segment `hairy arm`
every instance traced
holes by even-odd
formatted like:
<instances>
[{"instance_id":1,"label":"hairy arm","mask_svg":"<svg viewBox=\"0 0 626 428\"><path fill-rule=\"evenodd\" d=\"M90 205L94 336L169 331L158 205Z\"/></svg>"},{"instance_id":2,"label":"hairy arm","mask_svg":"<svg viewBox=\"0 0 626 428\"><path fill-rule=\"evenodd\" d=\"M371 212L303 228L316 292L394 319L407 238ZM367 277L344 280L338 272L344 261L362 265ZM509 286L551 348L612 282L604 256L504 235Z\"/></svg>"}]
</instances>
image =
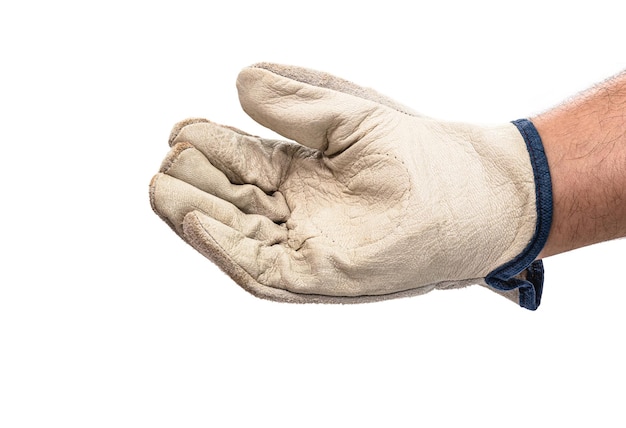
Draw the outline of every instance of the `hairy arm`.
<instances>
[{"instance_id":1,"label":"hairy arm","mask_svg":"<svg viewBox=\"0 0 626 428\"><path fill-rule=\"evenodd\" d=\"M538 259L592 244L626 236L626 71L583 93L563 105L531 119L543 140L552 178L554 205L553 221L548 240Z\"/></svg>"}]
</instances>

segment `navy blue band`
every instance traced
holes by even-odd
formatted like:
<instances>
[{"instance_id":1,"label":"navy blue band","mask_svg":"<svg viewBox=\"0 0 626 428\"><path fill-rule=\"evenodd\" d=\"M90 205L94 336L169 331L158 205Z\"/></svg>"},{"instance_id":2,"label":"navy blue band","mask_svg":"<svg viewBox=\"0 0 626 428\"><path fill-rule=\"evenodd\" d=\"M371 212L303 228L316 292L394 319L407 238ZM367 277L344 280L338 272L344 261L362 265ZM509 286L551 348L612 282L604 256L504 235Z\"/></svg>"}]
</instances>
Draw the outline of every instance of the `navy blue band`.
<instances>
[{"instance_id":1,"label":"navy blue band","mask_svg":"<svg viewBox=\"0 0 626 428\"><path fill-rule=\"evenodd\" d=\"M532 239L522 253L509 262L492 271L485 279L488 285L499 290L508 290L519 289L519 306L532 310L536 310L540 303L543 287L544 274L542 261L534 261L546 243L551 226L553 207L551 179L547 160L540 136L533 124L527 118L511 122L516 126L526 142L535 179L537 219L535 231ZM526 270L525 279L516 276Z\"/></svg>"}]
</instances>

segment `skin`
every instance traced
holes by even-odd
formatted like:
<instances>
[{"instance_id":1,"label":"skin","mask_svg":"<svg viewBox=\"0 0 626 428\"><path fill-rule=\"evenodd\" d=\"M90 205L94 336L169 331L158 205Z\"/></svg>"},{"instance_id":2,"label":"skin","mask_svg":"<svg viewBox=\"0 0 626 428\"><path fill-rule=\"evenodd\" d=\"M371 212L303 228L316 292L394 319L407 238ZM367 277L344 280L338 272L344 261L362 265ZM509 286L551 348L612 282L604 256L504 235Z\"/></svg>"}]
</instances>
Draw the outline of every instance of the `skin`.
<instances>
[{"instance_id":1,"label":"skin","mask_svg":"<svg viewBox=\"0 0 626 428\"><path fill-rule=\"evenodd\" d=\"M542 138L551 173L554 205L553 221L547 243L538 258L543 258L593 244L626 236L626 71L577 96L573 99L549 111L531 119Z\"/></svg>"}]
</instances>

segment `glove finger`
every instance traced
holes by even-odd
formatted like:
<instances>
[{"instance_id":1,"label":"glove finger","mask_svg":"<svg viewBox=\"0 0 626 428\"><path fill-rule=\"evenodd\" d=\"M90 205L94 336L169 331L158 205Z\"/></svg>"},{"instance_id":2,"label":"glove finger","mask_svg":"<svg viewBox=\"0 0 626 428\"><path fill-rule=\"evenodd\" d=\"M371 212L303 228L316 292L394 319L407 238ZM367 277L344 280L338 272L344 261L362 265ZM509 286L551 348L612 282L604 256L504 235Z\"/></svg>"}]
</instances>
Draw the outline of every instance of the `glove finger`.
<instances>
[{"instance_id":1,"label":"glove finger","mask_svg":"<svg viewBox=\"0 0 626 428\"><path fill-rule=\"evenodd\" d=\"M184 220L184 232L186 241L204 255L215 263L239 284L255 294L269 297L266 291L261 291L258 287L268 287L285 290L298 290L306 287L305 283L317 281L311 274L307 263L304 258L288 246L279 244L272 245L247 236L239 231L224 224L211 217L195 211L188 214ZM278 300L293 300L293 298L282 298L274 296Z\"/></svg>"},{"instance_id":2,"label":"glove finger","mask_svg":"<svg viewBox=\"0 0 626 428\"><path fill-rule=\"evenodd\" d=\"M380 104L406 114L418 117L424 116L410 108L370 88L363 87L349 81L325 72L294 66L263 62L250 66L252 67L261 68L290 79L294 80L314 86L340 92Z\"/></svg>"},{"instance_id":3,"label":"glove finger","mask_svg":"<svg viewBox=\"0 0 626 428\"><path fill-rule=\"evenodd\" d=\"M175 142L173 141L180 132L185 126L190 125L197 123L209 123L208 119L200 118L189 118L175 124L171 130L169 138L168 143L171 147L175 145Z\"/></svg>"},{"instance_id":4,"label":"glove finger","mask_svg":"<svg viewBox=\"0 0 626 428\"><path fill-rule=\"evenodd\" d=\"M282 193L278 192L269 195L255 185L249 184L238 185L232 184L223 172L213 166L207 158L190 143L176 143L163 162L160 172L178 179L189 184L194 187L231 203L245 213L262 215L275 222L283 223L288 219L290 212Z\"/></svg>"},{"instance_id":5,"label":"glove finger","mask_svg":"<svg viewBox=\"0 0 626 428\"><path fill-rule=\"evenodd\" d=\"M237 80L237 86L242 107L254 120L286 137L306 146L322 151L328 155L336 154L344 150L370 132L381 123L381 113L388 112L390 107L371 100L326 87L318 82L323 82L326 75L303 69L272 67L262 64L242 69ZM288 70L301 70L305 77Z\"/></svg>"},{"instance_id":6,"label":"glove finger","mask_svg":"<svg viewBox=\"0 0 626 428\"><path fill-rule=\"evenodd\" d=\"M200 211L227 225L245 236L253 238L265 243L285 242L287 238L287 227L277 225L265 216L251 214L245 214L232 204L180 180L161 173L153 177L150 188L150 197L153 210L181 236L183 236L183 223L185 216L192 211Z\"/></svg>"},{"instance_id":7,"label":"glove finger","mask_svg":"<svg viewBox=\"0 0 626 428\"><path fill-rule=\"evenodd\" d=\"M232 184L251 184L257 186L267 194L271 194L277 190L286 170L289 166L296 152L308 150L301 146L291 143L261 139L232 128L216 124L208 121L187 123L182 126L176 125L170 139L170 146L182 142L186 142L191 144L205 156L212 164L226 175Z\"/></svg>"}]
</instances>

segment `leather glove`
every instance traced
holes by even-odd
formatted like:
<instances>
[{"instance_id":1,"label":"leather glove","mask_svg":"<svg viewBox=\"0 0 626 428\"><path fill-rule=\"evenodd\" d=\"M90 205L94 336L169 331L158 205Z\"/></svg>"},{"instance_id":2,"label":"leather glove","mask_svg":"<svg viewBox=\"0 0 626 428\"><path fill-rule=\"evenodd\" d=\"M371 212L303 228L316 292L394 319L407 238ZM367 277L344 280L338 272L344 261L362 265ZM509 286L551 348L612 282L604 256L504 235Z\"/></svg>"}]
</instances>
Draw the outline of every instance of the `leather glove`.
<instances>
[{"instance_id":1,"label":"leather glove","mask_svg":"<svg viewBox=\"0 0 626 428\"><path fill-rule=\"evenodd\" d=\"M421 294L437 288L444 289L476 284L484 285L529 309L536 309L540 301L543 279L542 261L534 261L548 238L552 209L550 176L540 137L528 119L496 126L479 126L441 121L425 117L378 93L325 73L295 67L263 63L243 69L236 82L242 107L254 120L293 141L268 140L202 119L191 119L175 125L169 140L171 150L150 185L150 201L155 212L185 241L215 263L242 287L257 296L278 301L340 303L364 302Z\"/></svg>"}]
</instances>

